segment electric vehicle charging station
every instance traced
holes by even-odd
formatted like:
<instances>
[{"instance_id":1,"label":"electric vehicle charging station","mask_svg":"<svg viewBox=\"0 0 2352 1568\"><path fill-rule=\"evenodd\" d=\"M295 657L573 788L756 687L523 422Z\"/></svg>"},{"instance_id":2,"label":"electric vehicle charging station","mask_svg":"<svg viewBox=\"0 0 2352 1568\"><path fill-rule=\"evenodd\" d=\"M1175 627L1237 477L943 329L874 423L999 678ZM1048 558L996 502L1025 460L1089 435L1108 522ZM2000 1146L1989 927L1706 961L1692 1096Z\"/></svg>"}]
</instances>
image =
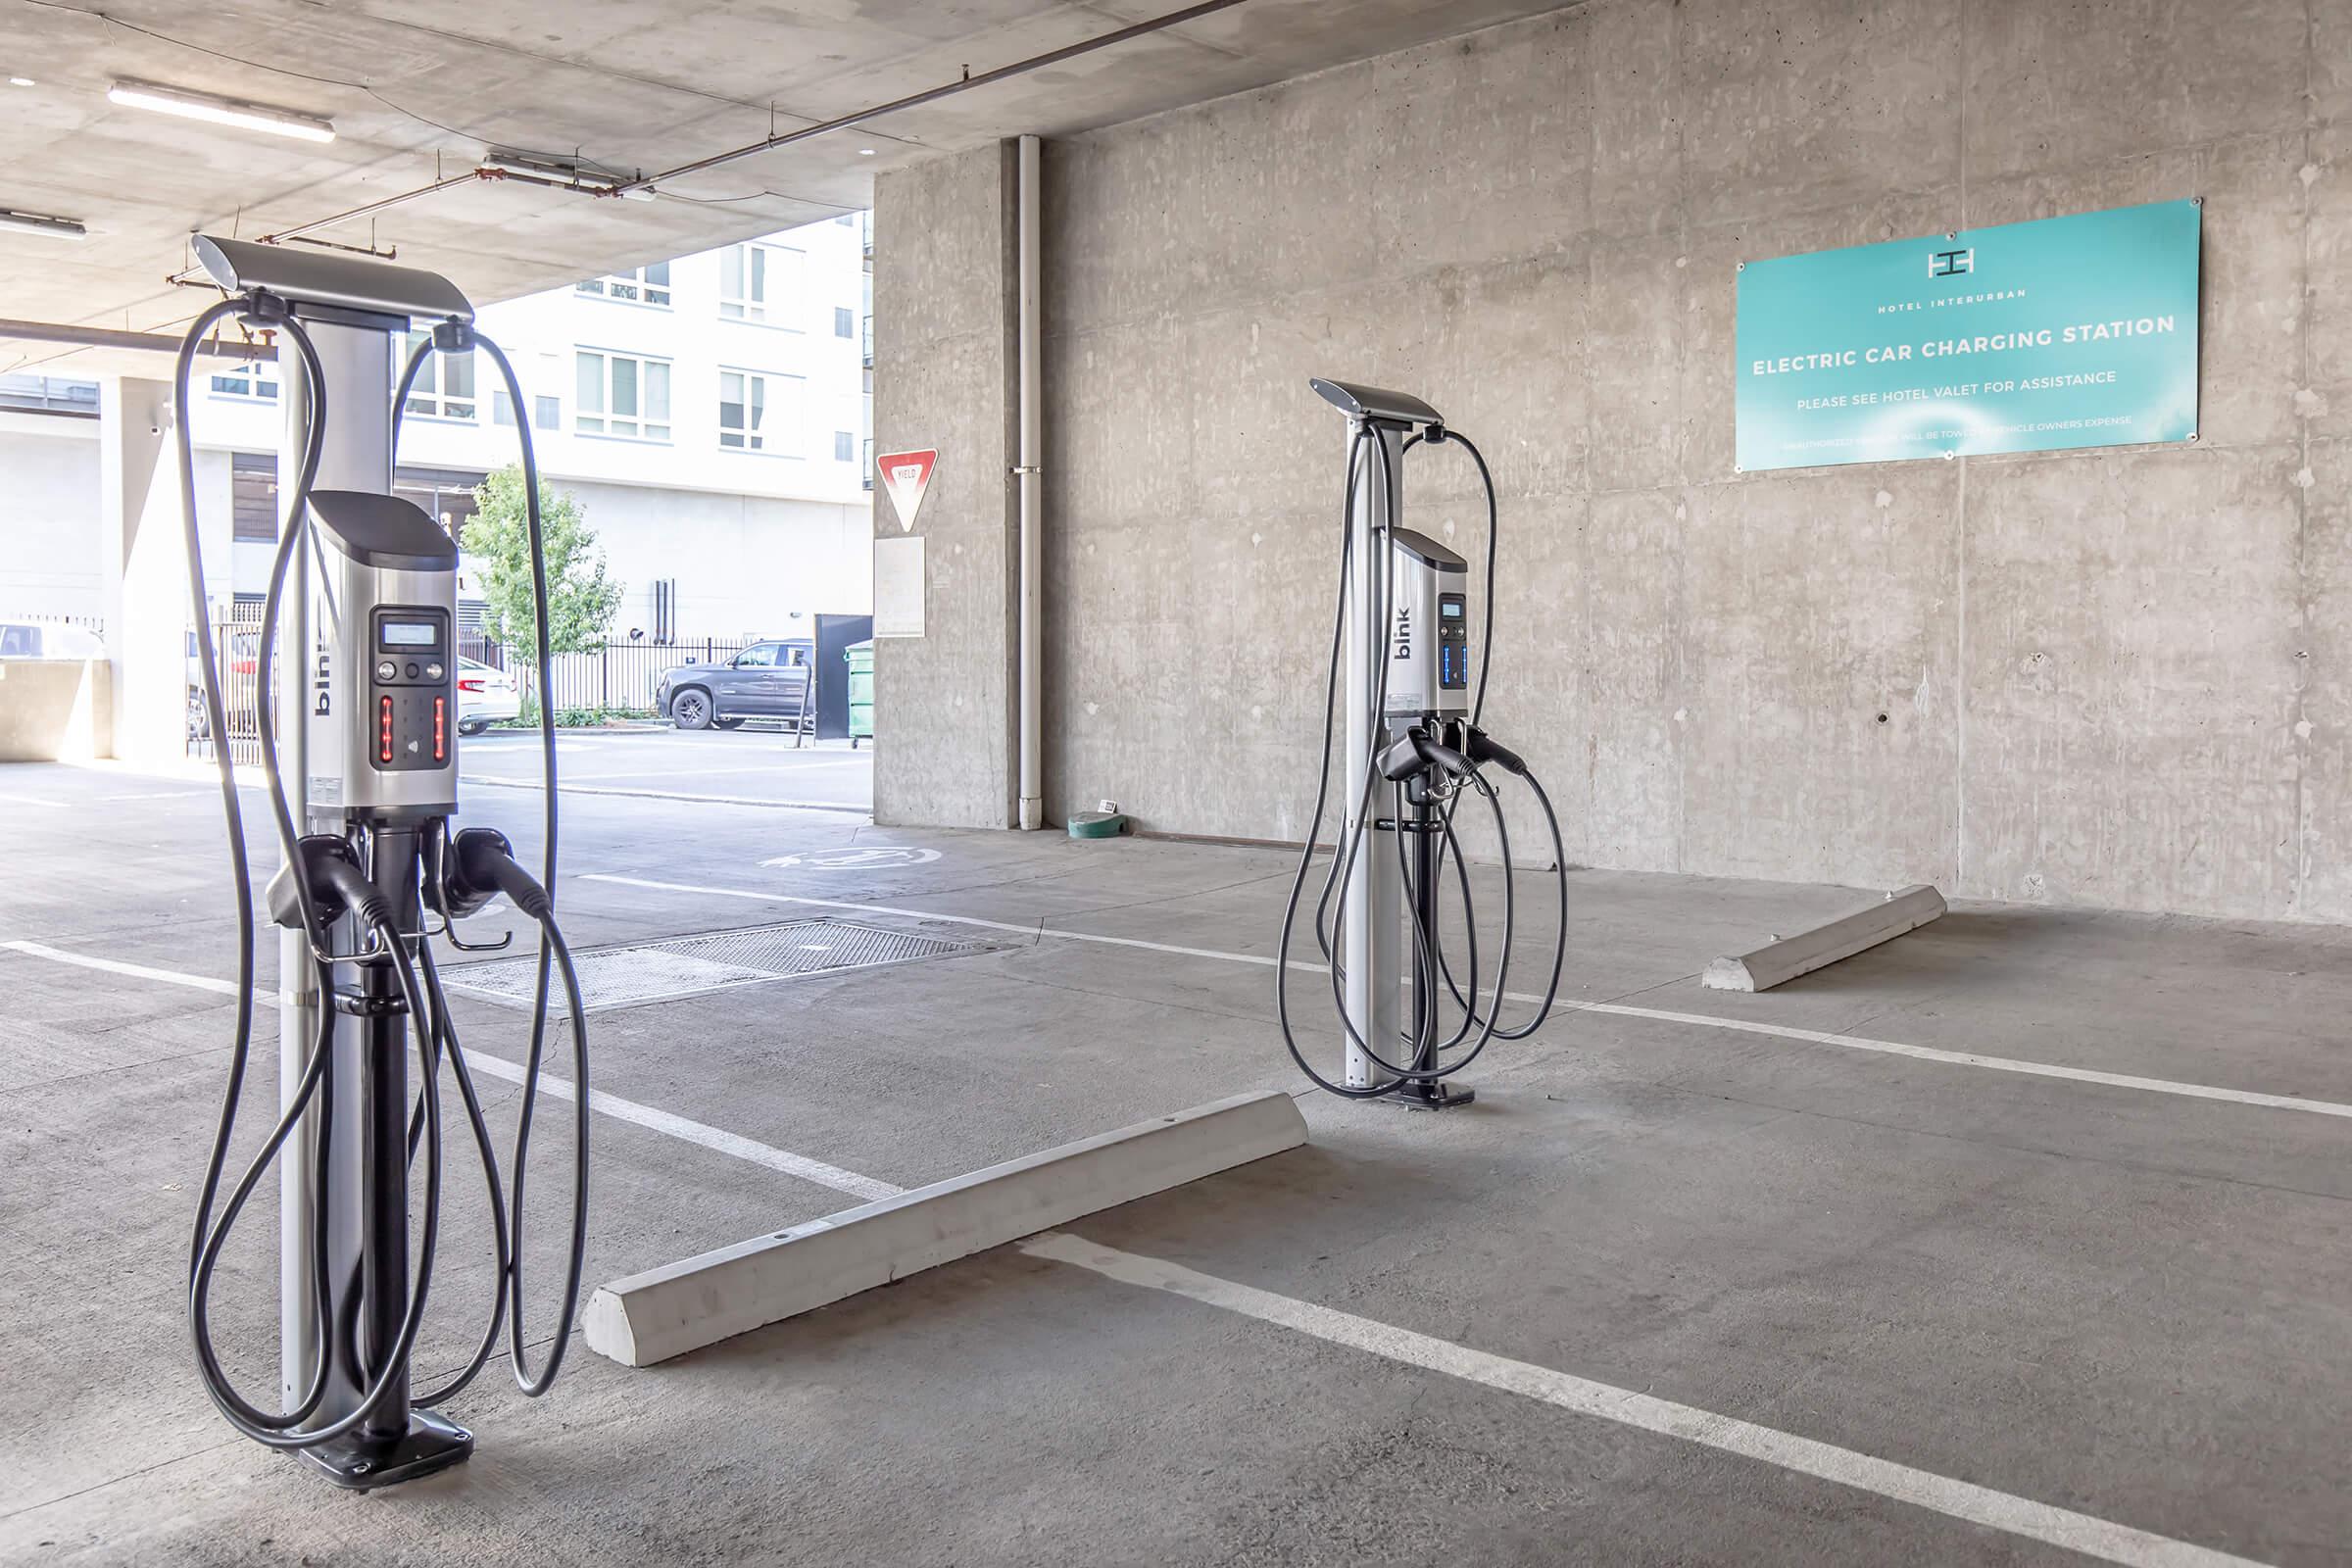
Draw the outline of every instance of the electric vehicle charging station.
<instances>
[{"instance_id":1,"label":"electric vehicle charging station","mask_svg":"<svg viewBox=\"0 0 2352 1568\"><path fill-rule=\"evenodd\" d=\"M253 978L253 906L233 760L225 743L217 749L240 920L238 1036L199 1206L188 1280L191 1337L206 1389L233 1427L267 1446L302 1451L341 1486L366 1491L435 1472L468 1456L473 1436L430 1407L456 1395L485 1366L503 1329L521 1391L541 1395L557 1378L576 1307L586 1230L587 1049L578 983L552 907L557 847L556 784L536 469L527 429L519 430L530 511L546 781L545 865L535 879L493 828L452 829L458 803L456 541L418 507L391 493L400 411L425 353L482 351L495 361L517 407L526 406L503 351L473 329L471 305L437 274L338 256L199 236L196 256L228 298L202 314L181 346L174 408L192 593L200 623L205 604L187 412L189 365L204 335L229 317L278 332L299 352L286 356L288 493L257 658L261 751L282 856L267 910L280 926L280 1120L215 1215L248 1054ZM538 992L512 1161L505 1185L431 954L434 934L465 950L455 925L503 894L541 933ZM439 1389L412 1397L409 1364L435 1264L442 1167L441 1068L449 1067L477 1146L494 1222L497 1271L491 1319L468 1367ZM553 1344L537 1373L522 1360L521 1203L552 975L560 975L569 1003L577 1114L570 1261ZM272 1159L280 1161L281 1408L264 1411L234 1390L211 1343L208 1289L224 1240ZM218 666L209 640L198 639L211 734L226 736ZM421 319L434 327L394 386L392 343ZM412 1167L424 1157L420 1243L410 1257ZM413 1041L418 1060L414 1109L405 1055Z\"/></svg>"},{"instance_id":2,"label":"electric vehicle charging station","mask_svg":"<svg viewBox=\"0 0 2352 1568\"><path fill-rule=\"evenodd\" d=\"M1348 1098L1381 1099L1432 1110L1470 1103L1476 1091L1448 1080L1495 1039L1523 1039L1540 1027L1557 995L1565 949L1565 853L1549 798L1523 760L1481 729L1492 645L1497 519L1494 484L1476 445L1449 429L1434 407L1410 394L1316 377L1309 385L1348 419L1342 559L1316 800L1283 920L1275 982L1281 1028L1295 1061L1319 1087ZM1509 1029L1498 1023L1516 920L1508 832L1489 765L1514 776L1532 790L1550 829L1560 915L1547 990L1532 1017ZM1294 1035L1288 1013L1288 951L1328 793L1333 706L1340 698L1344 663L1346 714L1339 843L1315 916L1317 942L1329 963L1345 1054L1345 1073L1335 1081L1310 1064ZM1412 450L1450 443L1463 447L1478 465L1489 506L1484 647L1473 660L1468 563L1444 545L1402 525L1401 466ZM1452 820L1465 790L1490 805L1503 863L1503 935L1487 1005L1481 1013L1476 911ZM1468 943L1467 975L1456 977L1445 949L1439 895L1448 858L1453 864ZM1441 1040L1442 1012L1448 994L1460 1013L1450 1038ZM1467 1041L1469 1050L1449 1062L1442 1054Z\"/></svg>"}]
</instances>

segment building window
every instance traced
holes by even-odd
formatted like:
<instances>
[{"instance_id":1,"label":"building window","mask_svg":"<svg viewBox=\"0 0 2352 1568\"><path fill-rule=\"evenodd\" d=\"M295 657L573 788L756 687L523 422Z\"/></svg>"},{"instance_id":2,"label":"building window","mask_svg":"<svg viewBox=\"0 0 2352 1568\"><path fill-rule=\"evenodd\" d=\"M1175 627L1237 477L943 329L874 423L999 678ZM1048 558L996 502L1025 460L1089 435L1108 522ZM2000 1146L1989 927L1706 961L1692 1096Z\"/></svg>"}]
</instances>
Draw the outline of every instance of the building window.
<instances>
[{"instance_id":1,"label":"building window","mask_svg":"<svg viewBox=\"0 0 2352 1568\"><path fill-rule=\"evenodd\" d=\"M855 337L857 329L857 321L856 313L847 308L837 307L834 312L834 332L837 337L847 339Z\"/></svg>"},{"instance_id":2,"label":"building window","mask_svg":"<svg viewBox=\"0 0 2352 1568\"><path fill-rule=\"evenodd\" d=\"M836 461L845 462L854 461L856 438L853 432L836 430L835 434L834 455Z\"/></svg>"},{"instance_id":3,"label":"building window","mask_svg":"<svg viewBox=\"0 0 2352 1568\"><path fill-rule=\"evenodd\" d=\"M723 318L786 325L794 292L800 287L806 261L806 253L793 248L755 242L731 246L720 254L720 314Z\"/></svg>"},{"instance_id":4,"label":"building window","mask_svg":"<svg viewBox=\"0 0 2352 1568\"><path fill-rule=\"evenodd\" d=\"M273 543L278 539L277 460L274 454L234 453L231 457L232 504L232 534L234 540Z\"/></svg>"},{"instance_id":5,"label":"building window","mask_svg":"<svg viewBox=\"0 0 2352 1568\"><path fill-rule=\"evenodd\" d=\"M797 416L805 389L804 377L768 372L722 368L719 373L719 444L725 448L801 456L791 448L794 434L801 426Z\"/></svg>"},{"instance_id":6,"label":"building window","mask_svg":"<svg viewBox=\"0 0 2352 1568\"><path fill-rule=\"evenodd\" d=\"M274 367L259 362L248 361L211 376L211 392L213 396L253 401L273 401L278 397L279 387Z\"/></svg>"},{"instance_id":7,"label":"building window","mask_svg":"<svg viewBox=\"0 0 2352 1568\"><path fill-rule=\"evenodd\" d=\"M477 419L473 356L470 352L460 355L429 353L421 364L404 410L410 416L468 421ZM405 339L406 351L413 354L418 345L429 341L430 332L412 332Z\"/></svg>"},{"instance_id":8,"label":"building window","mask_svg":"<svg viewBox=\"0 0 2352 1568\"><path fill-rule=\"evenodd\" d=\"M664 261L650 264L636 269L580 281L575 287L576 293L668 309L671 303L670 263Z\"/></svg>"},{"instance_id":9,"label":"building window","mask_svg":"<svg viewBox=\"0 0 2352 1568\"><path fill-rule=\"evenodd\" d=\"M670 362L603 351L579 350L576 354L575 429L582 433L662 442L670 440Z\"/></svg>"},{"instance_id":10,"label":"building window","mask_svg":"<svg viewBox=\"0 0 2352 1568\"><path fill-rule=\"evenodd\" d=\"M756 372L723 369L719 375L719 445L738 450L760 451L766 449L769 377Z\"/></svg>"},{"instance_id":11,"label":"building window","mask_svg":"<svg viewBox=\"0 0 2352 1568\"><path fill-rule=\"evenodd\" d=\"M539 395L533 398L533 426L542 431L556 431L561 425L561 405L559 397ZM504 389L494 388L492 394L492 412L494 422L501 426L514 427L515 420L513 407Z\"/></svg>"},{"instance_id":12,"label":"building window","mask_svg":"<svg viewBox=\"0 0 2352 1568\"><path fill-rule=\"evenodd\" d=\"M30 374L0 374L0 409L77 417L98 417L99 409L99 385L94 381Z\"/></svg>"}]
</instances>

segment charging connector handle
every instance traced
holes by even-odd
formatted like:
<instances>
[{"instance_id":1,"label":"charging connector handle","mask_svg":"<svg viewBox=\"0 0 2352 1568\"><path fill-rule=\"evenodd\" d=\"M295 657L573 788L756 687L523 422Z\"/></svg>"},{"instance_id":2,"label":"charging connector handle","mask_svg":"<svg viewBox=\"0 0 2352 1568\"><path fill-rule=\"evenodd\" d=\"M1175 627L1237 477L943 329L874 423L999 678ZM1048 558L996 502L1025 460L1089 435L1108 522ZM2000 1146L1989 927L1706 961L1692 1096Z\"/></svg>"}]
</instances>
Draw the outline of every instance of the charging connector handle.
<instances>
[{"instance_id":1,"label":"charging connector handle","mask_svg":"<svg viewBox=\"0 0 2352 1568\"><path fill-rule=\"evenodd\" d=\"M1392 782L1399 782L1437 770L1458 778L1467 777L1474 771L1471 760L1460 751L1440 741L1427 725L1416 725L1381 751L1377 763L1380 774Z\"/></svg>"},{"instance_id":2,"label":"charging connector handle","mask_svg":"<svg viewBox=\"0 0 2352 1568\"><path fill-rule=\"evenodd\" d=\"M1494 741L1488 733L1474 725L1464 725L1464 750L1471 762L1481 765L1494 763L1517 777L1528 777L1528 768L1523 759L1516 753Z\"/></svg>"},{"instance_id":3,"label":"charging connector handle","mask_svg":"<svg viewBox=\"0 0 2352 1568\"><path fill-rule=\"evenodd\" d=\"M520 912L535 920L545 920L551 912L552 903L543 886L520 865L504 834L492 828L478 827L462 830L454 837L450 888L453 897L469 902L494 892L505 894Z\"/></svg>"}]
</instances>

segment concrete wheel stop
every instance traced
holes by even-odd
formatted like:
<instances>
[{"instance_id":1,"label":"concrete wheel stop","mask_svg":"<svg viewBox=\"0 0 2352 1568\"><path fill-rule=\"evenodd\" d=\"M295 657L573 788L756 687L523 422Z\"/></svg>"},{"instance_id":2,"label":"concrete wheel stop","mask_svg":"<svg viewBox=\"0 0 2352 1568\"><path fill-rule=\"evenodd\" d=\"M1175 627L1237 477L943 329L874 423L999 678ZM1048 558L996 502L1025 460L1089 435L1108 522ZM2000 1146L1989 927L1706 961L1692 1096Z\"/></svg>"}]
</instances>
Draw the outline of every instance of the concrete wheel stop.
<instances>
[{"instance_id":1,"label":"concrete wheel stop","mask_svg":"<svg viewBox=\"0 0 2352 1568\"><path fill-rule=\"evenodd\" d=\"M1705 988L1744 992L1761 992L1855 955L1932 922L1946 912L1946 902L1932 885L1916 885L1886 894L1882 902L1792 937L1775 939L1765 946L1741 956L1718 957L1709 963L1701 979Z\"/></svg>"},{"instance_id":2,"label":"concrete wheel stop","mask_svg":"<svg viewBox=\"0 0 2352 1568\"><path fill-rule=\"evenodd\" d=\"M1307 1127L1290 1095L1270 1090L1231 1097L919 1188L610 1283L594 1292L582 1317L589 1348L627 1366L651 1365L919 1272L1304 1144Z\"/></svg>"}]
</instances>

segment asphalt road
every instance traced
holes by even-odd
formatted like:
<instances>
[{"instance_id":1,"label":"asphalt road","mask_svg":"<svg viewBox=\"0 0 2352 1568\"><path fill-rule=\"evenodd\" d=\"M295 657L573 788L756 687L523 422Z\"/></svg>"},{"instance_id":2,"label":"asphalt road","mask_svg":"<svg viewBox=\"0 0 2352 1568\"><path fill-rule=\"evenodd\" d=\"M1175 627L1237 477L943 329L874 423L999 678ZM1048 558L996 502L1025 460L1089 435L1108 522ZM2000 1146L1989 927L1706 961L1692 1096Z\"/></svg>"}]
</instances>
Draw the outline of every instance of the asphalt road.
<instances>
[{"instance_id":1,"label":"asphalt road","mask_svg":"<svg viewBox=\"0 0 2352 1568\"><path fill-rule=\"evenodd\" d=\"M558 739L559 780L563 793L777 807L801 806L860 814L871 808L871 744L853 750L843 741L794 743L793 737L777 731L748 728L732 732L645 729L565 731ZM537 790L542 778L540 742L537 734L501 731L461 742L462 778L466 785Z\"/></svg>"}]
</instances>

